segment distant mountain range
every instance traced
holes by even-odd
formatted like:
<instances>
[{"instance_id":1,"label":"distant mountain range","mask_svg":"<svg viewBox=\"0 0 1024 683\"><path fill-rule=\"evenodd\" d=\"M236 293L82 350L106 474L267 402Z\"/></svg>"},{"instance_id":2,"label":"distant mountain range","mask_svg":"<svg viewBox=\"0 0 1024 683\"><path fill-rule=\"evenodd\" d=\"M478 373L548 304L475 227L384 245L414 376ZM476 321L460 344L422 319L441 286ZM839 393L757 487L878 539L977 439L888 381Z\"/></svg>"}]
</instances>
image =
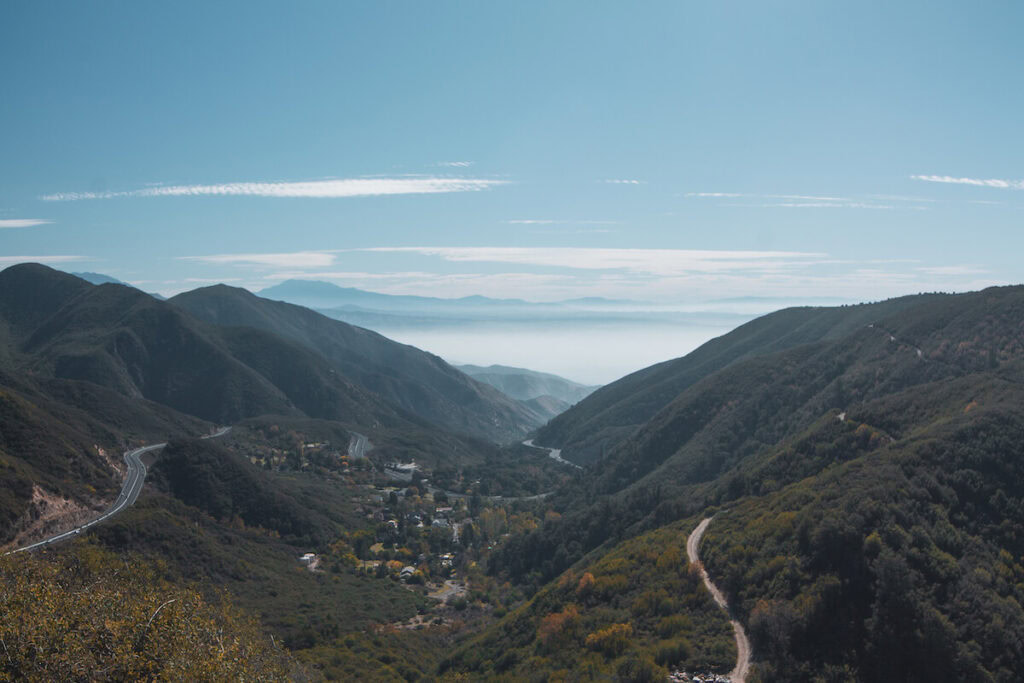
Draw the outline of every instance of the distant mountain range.
<instances>
[{"instance_id":1,"label":"distant mountain range","mask_svg":"<svg viewBox=\"0 0 1024 683\"><path fill-rule=\"evenodd\" d=\"M551 310L568 307L588 308L635 304L630 302L596 298L585 298L549 303L539 303L516 299L495 299L477 295L451 299L405 295L392 295L339 286L332 283L320 281L291 279L259 291L259 297L284 301L316 309L416 313L447 313L451 314L487 311L491 312L510 311L514 309Z\"/></svg>"},{"instance_id":2,"label":"distant mountain range","mask_svg":"<svg viewBox=\"0 0 1024 683\"><path fill-rule=\"evenodd\" d=\"M259 291L261 297L289 302L318 310L332 317L343 319L353 318L384 324L411 319L422 322L437 318L503 319L513 317L584 319L590 316L605 318L666 319L683 316L688 320L727 316L748 320L752 312L766 312L792 306L833 306L853 303L848 300L832 297L763 297L753 296L724 298L703 302L681 302L676 305L634 300L585 297L549 302L533 302L520 299L495 299L477 295L458 298L445 298L386 294L341 286L325 281L291 279Z\"/></svg>"},{"instance_id":3,"label":"distant mountain range","mask_svg":"<svg viewBox=\"0 0 1024 683\"><path fill-rule=\"evenodd\" d=\"M111 276L99 273L91 272L72 272L71 274L95 285L104 284L118 284L126 286L131 286L131 285Z\"/></svg>"},{"instance_id":4,"label":"distant mountain range","mask_svg":"<svg viewBox=\"0 0 1024 683\"><path fill-rule=\"evenodd\" d=\"M529 400L547 396L570 405L576 403L600 387L583 385L552 374L500 365L481 366L473 365L455 365L460 370L478 380L496 387L508 396L521 400Z\"/></svg>"},{"instance_id":5,"label":"distant mountain range","mask_svg":"<svg viewBox=\"0 0 1024 683\"><path fill-rule=\"evenodd\" d=\"M497 388L505 394L522 402L547 422L598 388L594 386L585 386L552 374L538 372L530 370L499 365L493 365L485 367L473 365L457 365L455 367L474 378Z\"/></svg>"},{"instance_id":6,"label":"distant mountain range","mask_svg":"<svg viewBox=\"0 0 1024 683\"><path fill-rule=\"evenodd\" d=\"M99 273L91 272L73 272L71 274L95 285L106 284L117 284L130 287L134 287L134 285L129 284L111 276ZM164 296L157 293L149 292L150 295L160 300L165 300Z\"/></svg>"}]
</instances>

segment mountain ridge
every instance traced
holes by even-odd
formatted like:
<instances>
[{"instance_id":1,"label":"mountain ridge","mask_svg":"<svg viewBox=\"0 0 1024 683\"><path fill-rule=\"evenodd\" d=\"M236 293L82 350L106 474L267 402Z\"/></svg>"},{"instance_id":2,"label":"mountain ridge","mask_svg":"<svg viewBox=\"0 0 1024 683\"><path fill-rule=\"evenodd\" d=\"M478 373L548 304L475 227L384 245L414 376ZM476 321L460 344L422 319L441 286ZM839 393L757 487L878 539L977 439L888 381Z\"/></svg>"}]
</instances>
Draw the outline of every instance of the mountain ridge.
<instances>
[{"instance_id":1,"label":"mountain ridge","mask_svg":"<svg viewBox=\"0 0 1024 683\"><path fill-rule=\"evenodd\" d=\"M320 354L341 372L411 413L453 430L499 441L513 441L539 425L539 417L492 387L471 379L438 357L410 346L394 342L377 333L343 323L297 305L265 299L242 289L218 285L176 295L169 302L208 322L229 326L248 326L285 336Z\"/></svg>"},{"instance_id":2,"label":"mountain ridge","mask_svg":"<svg viewBox=\"0 0 1024 683\"><path fill-rule=\"evenodd\" d=\"M493 306L506 307L515 306L542 307L573 303L580 304L610 304L633 303L594 297L587 297L556 302L532 302L520 299L497 299L480 295L472 295L450 298L387 294L351 287L345 287L320 280L290 279L254 293L260 297L289 302L313 308L335 308L347 305L382 310L421 310L427 307L468 307Z\"/></svg>"},{"instance_id":3,"label":"mountain ridge","mask_svg":"<svg viewBox=\"0 0 1024 683\"><path fill-rule=\"evenodd\" d=\"M600 388L571 409L560 415L539 430L536 442L561 448L566 458L582 464L596 461L609 449L621 443L641 424L652 417L688 386L734 362L750 356L789 348L821 339L833 338L885 315L885 311L897 311L924 301L911 296L870 304L827 308L805 307L786 309L759 317L718 338L708 341L686 356L666 361L638 371ZM938 295L916 295L930 298Z\"/></svg>"}]
</instances>

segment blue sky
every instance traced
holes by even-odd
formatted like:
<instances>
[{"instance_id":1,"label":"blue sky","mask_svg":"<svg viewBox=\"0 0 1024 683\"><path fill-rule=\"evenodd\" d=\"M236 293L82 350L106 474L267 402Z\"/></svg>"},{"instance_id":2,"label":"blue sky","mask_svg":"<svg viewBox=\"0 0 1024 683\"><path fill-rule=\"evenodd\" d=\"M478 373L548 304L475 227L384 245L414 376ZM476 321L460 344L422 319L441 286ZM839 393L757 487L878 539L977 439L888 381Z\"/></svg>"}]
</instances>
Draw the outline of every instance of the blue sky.
<instances>
[{"instance_id":1,"label":"blue sky","mask_svg":"<svg viewBox=\"0 0 1024 683\"><path fill-rule=\"evenodd\" d=\"M961 290L1022 281L1020 253L1024 247L1024 138L1021 134L1024 5L1018 2L958 3L913 2L516 2L95 3L4 2L0 15L0 266L30 258L63 268L106 273L166 294L218 281L258 289L289 277L309 277L386 292L455 296L478 294L545 300L592 295L676 303L737 296L832 296L864 300L920 291Z\"/></svg>"}]
</instances>

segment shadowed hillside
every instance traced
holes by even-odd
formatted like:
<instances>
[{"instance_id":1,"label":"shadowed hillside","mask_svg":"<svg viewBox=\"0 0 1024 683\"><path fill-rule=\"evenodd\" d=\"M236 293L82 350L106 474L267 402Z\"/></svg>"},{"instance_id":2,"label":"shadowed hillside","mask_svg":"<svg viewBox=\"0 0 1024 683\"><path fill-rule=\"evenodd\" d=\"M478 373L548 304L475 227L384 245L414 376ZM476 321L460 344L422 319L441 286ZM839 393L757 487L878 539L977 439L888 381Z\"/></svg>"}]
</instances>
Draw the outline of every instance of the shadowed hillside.
<instances>
[{"instance_id":1,"label":"shadowed hillside","mask_svg":"<svg viewBox=\"0 0 1024 683\"><path fill-rule=\"evenodd\" d=\"M180 294L169 301L200 319L223 326L244 326L265 330L292 340L320 354L340 373L409 412L448 429L497 441L511 441L519 438L539 424L539 419L533 412L486 384L471 379L437 357L410 346L397 343L371 331L349 325L296 305L260 298L242 289L219 285Z\"/></svg>"}]
</instances>

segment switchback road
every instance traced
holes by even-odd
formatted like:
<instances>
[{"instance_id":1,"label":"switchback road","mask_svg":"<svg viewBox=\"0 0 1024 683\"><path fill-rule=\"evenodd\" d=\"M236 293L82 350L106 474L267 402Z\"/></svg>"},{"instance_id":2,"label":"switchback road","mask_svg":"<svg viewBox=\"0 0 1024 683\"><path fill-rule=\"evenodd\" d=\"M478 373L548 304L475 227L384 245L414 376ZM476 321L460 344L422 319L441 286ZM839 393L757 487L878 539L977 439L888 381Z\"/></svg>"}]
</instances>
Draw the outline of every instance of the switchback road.
<instances>
[{"instance_id":1,"label":"switchback road","mask_svg":"<svg viewBox=\"0 0 1024 683\"><path fill-rule=\"evenodd\" d=\"M141 459L142 455L164 448L168 444L164 443L150 445L129 451L124 454L124 459L127 465L126 473L119 496L108 510L101 515L80 526L35 543L17 549L4 554L9 554L31 550L58 542L79 534L83 531L117 514L135 503L142 489L147 472L147 468ZM202 437L202 439L217 438L225 435L230 432L231 427L223 427L216 432Z\"/></svg>"}]
</instances>

